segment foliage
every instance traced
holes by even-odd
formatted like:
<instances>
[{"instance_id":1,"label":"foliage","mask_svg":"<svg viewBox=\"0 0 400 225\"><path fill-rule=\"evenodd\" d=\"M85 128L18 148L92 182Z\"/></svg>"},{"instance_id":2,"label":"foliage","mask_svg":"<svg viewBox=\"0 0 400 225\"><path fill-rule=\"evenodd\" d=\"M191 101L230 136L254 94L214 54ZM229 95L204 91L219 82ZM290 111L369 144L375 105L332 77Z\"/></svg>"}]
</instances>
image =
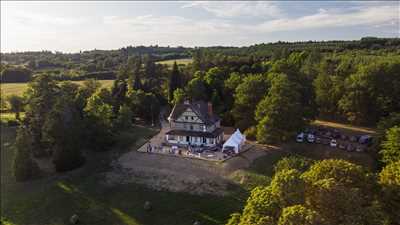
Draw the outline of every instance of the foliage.
<instances>
[{"instance_id":1,"label":"foliage","mask_svg":"<svg viewBox=\"0 0 400 225\"><path fill-rule=\"evenodd\" d=\"M387 164L389 164L400 160L400 126L395 126L387 130L385 140L382 144L382 148L380 152L382 155L382 160Z\"/></svg>"},{"instance_id":2,"label":"foliage","mask_svg":"<svg viewBox=\"0 0 400 225\"><path fill-rule=\"evenodd\" d=\"M264 143L272 143L286 140L290 137L302 127L304 126L304 114L305 114L300 101L300 96L293 84L288 80L287 75L281 74L272 75L271 87L266 96L257 106L255 114L257 121L259 122L257 126L257 141Z\"/></svg>"},{"instance_id":3,"label":"foliage","mask_svg":"<svg viewBox=\"0 0 400 225\"><path fill-rule=\"evenodd\" d=\"M14 174L17 181L25 181L32 178L38 171L38 165L33 161L31 153L31 138L29 134L23 127L18 129L15 144L15 150L16 152L13 164Z\"/></svg>"},{"instance_id":4,"label":"foliage","mask_svg":"<svg viewBox=\"0 0 400 225\"><path fill-rule=\"evenodd\" d=\"M10 107L10 111L15 113L15 117L18 122L20 119L20 112L23 111L24 103L24 98L20 96L14 95L9 95L8 97L7 95L7 100L9 104L8 104Z\"/></svg>"},{"instance_id":5,"label":"foliage","mask_svg":"<svg viewBox=\"0 0 400 225\"><path fill-rule=\"evenodd\" d=\"M284 208L278 222L278 225L313 225L322 223L319 220L319 215L314 211L310 209L308 209L302 205L295 205L288 207Z\"/></svg>"},{"instance_id":6,"label":"foliage","mask_svg":"<svg viewBox=\"0 0 400 225\"><path fill-rule=\"evenodd\" d=\"M1 82L8 83L14 83L27 82L31 80L32 78L32 71L29 69L22 67L8 67L1 71Z\"/></svg>"},{"instance_id":7,"label":"foliage","mask_svg":"<svg viewBox=\"0 0 400 225\"><path fill-rule=\"evenodd\" d=\"M43 138L47 145L52 147L53 153L52 155L56 170L60 172L67 171L80 167L84 163L84 159L82 155L81 149L84 144L84 132L83 119L81 118L79 110L76 103L76 94L79 87L75 84L67 82L60 85L60 94L57 98L55 103L44 124L43 134Z\"/></svg>"},{"instance_id":8,"label":"foliage","mask_svg":"<svg viewBox=\"0 0 400 225\"><path fill-rule=\"evenodd\" d=\"M181 75L179 71L178 64L177 66L176 60L173 65L170 77L169 84L169 100L170 102L174 101L175 96L174 93L178 88L181 88L182 84L181 77L180 77Z\"/></svg>"},{"instance_id":9,"label":"foliage","mask_svg":"<svg viewBox=\"0 0 400 225\"><path fill-rule=\"evenodd\" d=\"M379 182L382 187L383 199L384 207L391 217L392 221L396 224L400 224L400 220L398 216L400 213L400 161L396 161L388 165L380 172L379 177Z\"/></svg>"},{"instance_id":10,"label":"foliage","mask_svg":"<svg viewBox=\"0 0 400 225\"><path fill-rule=\"evenodd\" d=\"M309 169L313 162L311 159L300 156L288 156L290 157L285 157L280 160L275 164L274 169L275 173L279 172L283 170L288 170L293 169L297 170L301 172L304 172Z\"/></svg>"},{"instance_id":11,"label":"foliage","mask_svg":"<svg viewBox=\"0 0 400 225\"><path fill-rule=\"evenodd\" d=\"M173 94L173 99L172 103L174 104L183 103L183 102L185 99L186 98L186 94L183 89L179 88L175 89L175 90Z\"/></svg>"},{"instance_id":12,"label":"foliage","mask_svg":"<svg viewBox=\"0 0 400 225\"><path fill-rule=\"evenodd\" d=\"M256 75L251 75L244 78L242 82L237 87L235 91L234 100L234 105L232 111L233 116L235 120L235 125L242 130L244 130L251 126L255 125L256 123L254 116L254 112L258 103L265 95L268 88L268 84L266 76L262 74L258 74Z\"/></svg>"},{"instance_id":13,"label":"foliage","mask_svg":"<svg viewBox=\"0 0 400 225\"><path fill-rule=\"evenodd\" d=\"M54 96L56 96L59 91L59 87L57 86L56 82L51 76L47 75L37 76L30 84L29 82L28 88L25 94L27 101L26 111L25 118L25 123L28 130L32 138L32 149L34 156L42 156L49 155L49 152L44 144L42 139L43 129L43 124L45 123L47 115L48 115L53 107L55 100Z\"/></svg>"},{"instance_id":14,"label":"foliage","mask_svg":"<svg viewBox=\"0 0 400 225\"><path fill-rule=\"evenodd\" d=\"M240 222L236 224L257 224L261 221L268 222L265 224L321 224L325 225L344 224L348 225L357 224L389 224L388 218L380 203L379 193L374 178L364 171L361 167L343 160L325 160L319 161L314 164L302 174L302 173L294 169L286 169L280 170L275 174L271 183L269 186L259 187L255 188L248 199L241 215L235 215L236 219L240 216ZM278 163L279 167L288 163L288 159L284 159L285 162Z\"/></svg>"}]
</instances>

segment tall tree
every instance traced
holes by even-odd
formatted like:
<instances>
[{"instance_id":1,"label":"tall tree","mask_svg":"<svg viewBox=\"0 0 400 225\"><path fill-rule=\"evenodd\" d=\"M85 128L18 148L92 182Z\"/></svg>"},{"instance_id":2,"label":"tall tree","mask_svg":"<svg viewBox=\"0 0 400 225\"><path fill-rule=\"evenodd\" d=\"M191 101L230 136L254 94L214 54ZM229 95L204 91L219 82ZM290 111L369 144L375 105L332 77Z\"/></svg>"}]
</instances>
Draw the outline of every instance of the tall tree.
<instances>
[{"instance_id":1,"label":"tall tree","mask_svg":"<svg viewBox=\"0 0 400 225\"><path fill-rule=\"evenodd\" d=\"M69 82L65 82L60 85L60 94L57 96L56 101L44 124L43 137L46 141L53 151L53 162L57 171L61 172L74 169L82 165L84 161L84 158L81 151L85 141L84 130L85 130L83 121L80 115L79 109L76 103L77 95L79 87L75 84Z\"/></svg>"},{"instance_id":2,"label":"tall tree","mask_svg":"<svg viewBox=\"0 0 400 225\"><path fill-rule=\"evenodd\" d=\"M28 88L25 94L27 101L26 111L25 118L25 123L27 128L29 132L32 137L33 154L36 156L44 156L48 154L46 151L48 148L43 144L42 139L42 131L43 125L45 121L55 102L54 96L57 96L59 92L59 88L53 78L48 74L44 74L36 77L32 82L28 84Z\"/></svg>"},{"instance_id":3,"label":"tall tree","mask_svg":"<svg viewBox=\"0 0 400 225\"><path fill-rule=\"evenodd\" d=\"M181 80L181 75L177 64L176 61L175 61L173 65L169 81L169 101L172 102L174 97L174 92L177 88L181 88L182 83Z\"/></svg>"},{"instance_id":4,"label":"tall tree","mask_svg":"<svg viewBox=\"0 0 400 225\"><path fill-rule=\"evenodd\" d=\"M25 181L33 177L37 173L39 169L37 165L32 158L32 140L30 135L27 130L22 127L17 129L17 134L15 144L15 154L14 158L13 167L14 175L17 181Z\"/></svg>"},{"instance_id":5,"label":"tall tree","mask_svg":"<svg viewBox=\"0 0 400 225\"><path fill-rule=\"evenodd\" d=\"M244 78L242 82L237 87L235 91L234 98L234 106L232 110L232 114L235 120L235 125L242 130L244 130L256 124L254 116L254 112L258 103L265 95L268 89L268 82L266 76L262 74L258 74L256 75L250 75Z\"/></svg>"},{"instance_id":6,"label":"tall tree","mask_svg":"<svg viewBox=\"0 0 400 225\"><path fill-rule=\"evenodd\" d=\"M289 81L289 80L285 74L277 74L272 78L271 87L267 95L258 105L255 113L257 121L259 122L257 126L257 140L264 143L271 143L286 140L305 124L304 114L304 110L301 105L300 95L296 90L295 84Z\"/></svg>"}]
</instances>

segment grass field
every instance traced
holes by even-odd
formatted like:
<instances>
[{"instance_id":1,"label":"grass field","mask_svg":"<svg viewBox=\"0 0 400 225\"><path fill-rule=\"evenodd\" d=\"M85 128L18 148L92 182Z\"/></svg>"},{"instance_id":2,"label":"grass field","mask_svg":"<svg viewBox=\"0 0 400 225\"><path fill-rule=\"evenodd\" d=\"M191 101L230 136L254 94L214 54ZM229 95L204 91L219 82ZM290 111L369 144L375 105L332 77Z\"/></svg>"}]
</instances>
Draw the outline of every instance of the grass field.
<instances>
[{"instance_id":1,"label":"grass field","mask_svg":"<svg viewBox=\"0 0 400 225\"><path fill-rule=\"evenodd\" d=\"M170 60L166 60L157 62L158 64L162 64L170 66L172 66L174 63L176 61L178 65L182 65L180 64L186 65L192 62L193 60L190 58L186 58L188 59L182 59Z\"/></svg>"},{"instance_id":2,"label":"grass field","mask_svg":"<svg viewBox=\"0 0 400 225\"><path fill-rule=\"evenodd\" d=\"M14 94L17 95L22 95L27 88L27 83L2 83L0 84L1 92L1 96L3 97ZM113 80L99 80L103 87L111 87ZM74 83L81 84L85 81L72 81Z\"/></svg>"}]
</instances>

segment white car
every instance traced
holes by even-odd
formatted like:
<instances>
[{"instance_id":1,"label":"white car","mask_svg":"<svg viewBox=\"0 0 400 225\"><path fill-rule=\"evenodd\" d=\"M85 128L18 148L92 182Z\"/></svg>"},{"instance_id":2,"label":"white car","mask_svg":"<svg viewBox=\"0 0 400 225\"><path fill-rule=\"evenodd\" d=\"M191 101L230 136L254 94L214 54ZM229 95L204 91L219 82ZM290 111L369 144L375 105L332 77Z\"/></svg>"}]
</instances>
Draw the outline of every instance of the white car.
<instances>
[{"instance_id":1,"label":"white car","mask_svg":"<svg viewBox=\"0 0 400 225\"><path fill-rule=\"evenodd\" d=\"M307 141L310 143L314 143L315 139L315 136L312 134L308 134L307 137Z\"/></svg>"},{"instance_id":2,"label":"white car","mask_svg":"<svg viewBox=\"0 0 400 225\"><path fill-rule=\"evenodd\" d=\"M336 148L337 146L337 141L334 139L333 138L330 142L330 146Z\"/></svg>"},{"instance_id":3,"label":"white car","mask_svg":"<svg viewBox=\"0 0 400 225\"><path fill-rule=\"evenodd\" d=\"M296 138L296 142L302 143L303 141L304 143L304 133L299 133L301 134L298 134Z\"/></svg>"}]
</instances>

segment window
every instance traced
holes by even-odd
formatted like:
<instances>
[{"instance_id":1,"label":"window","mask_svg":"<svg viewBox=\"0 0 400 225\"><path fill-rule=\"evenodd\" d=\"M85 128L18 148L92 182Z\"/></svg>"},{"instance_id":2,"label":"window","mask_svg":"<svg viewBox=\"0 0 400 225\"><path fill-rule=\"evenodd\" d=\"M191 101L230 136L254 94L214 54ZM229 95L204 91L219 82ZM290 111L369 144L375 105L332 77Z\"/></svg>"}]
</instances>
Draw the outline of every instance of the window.
<instances>
[{"instance_id":1,"label":"window","mask_svg":"<svg viewBox=\"0 0 400 225\"><path fill-rule=\"evenodd\" d=\"M191 120L194 120L194 117L192 115Z\"/></svg>"},{"instance_id":2,"label":"window","mask_svg":"<svg viewBox=\"0 0 400 225\"><path fill-rule=\"evenodd\" d=\"M185 116L185 120L188 120L188 116Z\"/></svg>"},{"instance_id":3,"label":"window","mask_svg":"<svg viewBox=\"0 0 400 225\"><path fill-rule=\"evenodd\" d=\"M193 125L190 125L190 130L193 130Z\"/></svg>"}]
</instances>

